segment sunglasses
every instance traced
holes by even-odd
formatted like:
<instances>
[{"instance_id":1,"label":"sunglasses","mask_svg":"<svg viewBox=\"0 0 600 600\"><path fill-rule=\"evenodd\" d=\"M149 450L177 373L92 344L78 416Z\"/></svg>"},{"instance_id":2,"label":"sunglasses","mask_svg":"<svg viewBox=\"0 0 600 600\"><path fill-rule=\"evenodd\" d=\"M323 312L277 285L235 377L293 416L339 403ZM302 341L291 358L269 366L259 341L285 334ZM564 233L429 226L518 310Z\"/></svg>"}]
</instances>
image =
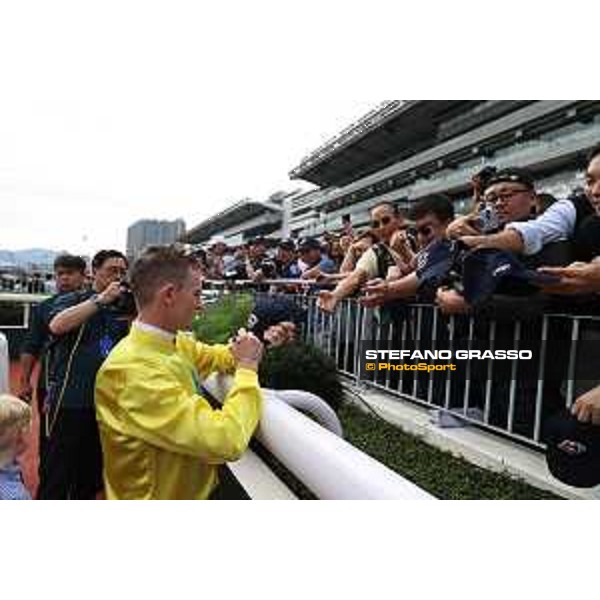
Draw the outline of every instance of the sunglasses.
<instances>
[{"instance_id":1,"label":"sunglasses","mask_svg":"<svg viewBox=\"0 0 600 600\"><path fill-rule=\"evenodd\" d=\"M392 217L388 216L386 216L381 218L381 220L375 220L371 222L371 227L375 229L379 228L381 226L385 226L389 224L392 220Z\"/></svg>"},{"instance_id":2,"label":"sunglasses","mask_svg":"<svg viewBox=\"0 0 600 600\"><path fill-rule=\"evenodd\" d=\"M425 237L430 236L433 232L433 230L431 226L423 226L416 229L417 234L418 234Z\"/></svg>"},{"instance_id":3,"label":"sunglasses","mask_svg":"<svg viewBox=\"0 0 600 600\"><path fill-rule=\"evenodd\" d=\"M531 192L531 190L526 188L517 189L509 190L501 194L489 194L483 197L486 203L494 204L500 201L507 201L518 194Z\"/></svg>"}]
</instances>

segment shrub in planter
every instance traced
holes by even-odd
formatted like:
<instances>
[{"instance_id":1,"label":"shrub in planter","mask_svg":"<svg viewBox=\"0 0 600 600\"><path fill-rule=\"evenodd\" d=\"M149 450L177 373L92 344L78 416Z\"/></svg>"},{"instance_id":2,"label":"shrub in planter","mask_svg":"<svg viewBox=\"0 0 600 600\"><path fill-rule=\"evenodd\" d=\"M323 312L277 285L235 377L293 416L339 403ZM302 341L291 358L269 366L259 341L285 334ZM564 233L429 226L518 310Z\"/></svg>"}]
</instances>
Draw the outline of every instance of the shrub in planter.
<instances>
[{"instance_id":1,"label":"shrub in planter","mask_svg":"<svg viewBox=\"0 0 600 600\"><path fill-rule=\"evenodd\" d=\"M259 376L262 387L281 390L290 389L303 390L317 395L325 401L336 411L341 404L343 397L343 390L334 360L322 352L319 348L298 341L285 345L267 349L260 367Z\"/></svg>"}]
</instances>

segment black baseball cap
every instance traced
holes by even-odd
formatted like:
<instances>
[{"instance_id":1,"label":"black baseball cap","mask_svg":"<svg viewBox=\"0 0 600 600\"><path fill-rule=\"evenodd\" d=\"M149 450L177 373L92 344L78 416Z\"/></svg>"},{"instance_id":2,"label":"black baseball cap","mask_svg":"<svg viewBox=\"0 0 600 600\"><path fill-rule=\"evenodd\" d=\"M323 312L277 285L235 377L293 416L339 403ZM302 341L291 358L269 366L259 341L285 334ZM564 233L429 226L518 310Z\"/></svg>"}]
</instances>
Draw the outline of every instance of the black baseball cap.
<instances>
[{"instance_id":1,"label":"black baseball cap","mask_svg":"<svg viewBox=\"0 0 600 600\"><path fill-rule=\"evenodd\" d=\"M546 456L548 468L554 477L563 482L574 487L583 488L589 488L600 484L600 426L580 422L567 410L549 419L546 425L546 437L547 447Z\"/></svg>"},{"instance_id":2,"label":"black baseball cap","mask_svg":"<svg viewBox=\"0 0 600 600\"><path fill-rule=\"evenodd\" d=\"M499 170L485 181L485 187L486 189L493 185L500 183L519 183L531 190L534 190L535 186L532 175L527 170L519 168L504 168L506 169Z\"/></svg>"},{"instance_id":3,"label":"black baseball cap","mask_svg":"<svg viewBox=\"0 0 600 600\"><path fill-rule=\"evenodd\" d=\"M248 329L260 339L262 339L264 332L270 327L284 321L289 321L295 323L298 327L303 323L305 315L305 310L297 305L291 298L284 296L270 296L266 297L260 297L256 302L252 312L248 319Z\"/></svg>"},{"instance_id":4,"label":"black baseball cap","mask_svg":"<svg viewBox=\"0 0 600 600\"><path fill-rule=\"evenodd\" d=\"M303 252L316 249L321 250L321 243L315 238L308 237L301 240L298 247L299 251Z\"/></svg>"},{"instance_id":5,"label":"black baseball cap","mask_svg":"<svg viewBox=\"0 0 600 600\"><path fill-rule=\"evenodd\" d=\"M500 294L522 296L538 292L541 286L560 282L560 277L543 273L527 268L513 253L490 248L483 248L470 251L464 257L462 264L462 279L465 300L470 304L476 304L486 300L491 294Z\"/></svg>"},{"instance_id":6,"label":"black baseball cap","mask_svg":"<svg viewBox=\"0 0 600 600\"><path fill-rule=\"evenodd\" d=\"M296 246L294 240L288 238L286 239L281 239L277 246L285 250L290 251L292 252L296 250Z\"/></svg>"},{"instance_id":7,"label":"black baseball cap","mask_svg":"<svg viewBox=\"0 0 600 600\"><path fill-rule=\"evenodd\" d=\"M267 245L267 241L265 237L263 236L257 236L248 241L249 245L255 245L259 244L263 245Z\"/></svg>"}]
</instances>

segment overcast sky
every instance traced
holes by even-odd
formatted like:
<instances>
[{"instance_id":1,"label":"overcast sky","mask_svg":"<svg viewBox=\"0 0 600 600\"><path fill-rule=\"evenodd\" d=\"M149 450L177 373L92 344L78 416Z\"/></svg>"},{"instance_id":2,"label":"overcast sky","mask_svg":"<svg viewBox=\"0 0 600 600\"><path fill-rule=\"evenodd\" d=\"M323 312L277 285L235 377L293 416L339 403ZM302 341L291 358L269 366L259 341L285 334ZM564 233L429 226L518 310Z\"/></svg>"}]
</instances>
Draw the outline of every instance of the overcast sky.
<instances>
[{"instance_id":1,"label":"overcast sky","mask_svg":"<svg viewBox=\"0 0 600 600\"><path fill-rule=\"evenodd\" d=\"M293 82L284 62L270 61L267 68L257 69L262 60L276 54L278 45L292 41L275 32L271 44L259 45L245 53L243 42L231 50L228 39L215 36L201 14L176 2L168 12L135 9L135 4L122 3L118 12L110 2L107 9L81 10L78 3L37 4L34 11L26 4L0 19L1 86L0 101L0 249L39 247L90 253L102 247L125 248L127 226L139 218L185 219L188 228L243 197L263 199L275 191L299 186L286 176L302 157L380 101L342 99L320 93L305 77ZM222 26L229 18L225 8L219 16Z\"/></svg>"},{"instance_id":2,"label":"overcast sky","mask_svg":"<svg viewBox=\"0 0 600 600\"><path fill-rule=\"evenodd\" d=\"M381 101L388 98L556 98L597 95L595 91L581 93L575 86L596 81L585 71L586 61L570 61L559 77L557 65L567 65L566 44L535 44L528 35L528 53L518 45L490 43L488 28L475 27L458 13L460 2L444 3L422 0L408 12L405 3L347 0L342 4L320 0L220 0L216 4L189 0L20 0L0 3L0 249L21 249L34 246L89 254L102 247L125 247L127 226L139 218L184 218L189 228L243 197L264 198L276 191L296 187L286 176L302 157ZM580 56L592 55L595 36L594 19L576 19L577 50ZM543 38L552 39L551 26L566 29L561 4L545 7ZM504 0L524 17L529 9L537 20L536 5L527 9L520 0ZM509 8L493 17L500 26L505 18L507 31L515 28ZM450 22L451 43L443 43ZM473 16L470 3L460 9ZM485 77L497 71L509 76Z\"/></svg>"}]
</instances>

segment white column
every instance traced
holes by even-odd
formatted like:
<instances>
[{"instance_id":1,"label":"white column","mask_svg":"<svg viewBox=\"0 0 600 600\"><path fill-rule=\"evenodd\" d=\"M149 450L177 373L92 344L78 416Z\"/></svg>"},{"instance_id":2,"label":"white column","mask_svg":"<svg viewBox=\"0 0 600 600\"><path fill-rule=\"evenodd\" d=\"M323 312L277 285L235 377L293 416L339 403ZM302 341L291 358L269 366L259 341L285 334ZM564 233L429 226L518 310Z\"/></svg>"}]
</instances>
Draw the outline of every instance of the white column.
<instances>
[{"instance_id":1,"label":"white column","mask_svg":"<svg viewBox=\"0 0 600 600\"><path fill-rule=\"evenodd\" d=\"M0 332L0 393L7 393L10 391L9 372L10 366L9 359L8 342L6 336Z\"/></svg>"}]
</instances>

